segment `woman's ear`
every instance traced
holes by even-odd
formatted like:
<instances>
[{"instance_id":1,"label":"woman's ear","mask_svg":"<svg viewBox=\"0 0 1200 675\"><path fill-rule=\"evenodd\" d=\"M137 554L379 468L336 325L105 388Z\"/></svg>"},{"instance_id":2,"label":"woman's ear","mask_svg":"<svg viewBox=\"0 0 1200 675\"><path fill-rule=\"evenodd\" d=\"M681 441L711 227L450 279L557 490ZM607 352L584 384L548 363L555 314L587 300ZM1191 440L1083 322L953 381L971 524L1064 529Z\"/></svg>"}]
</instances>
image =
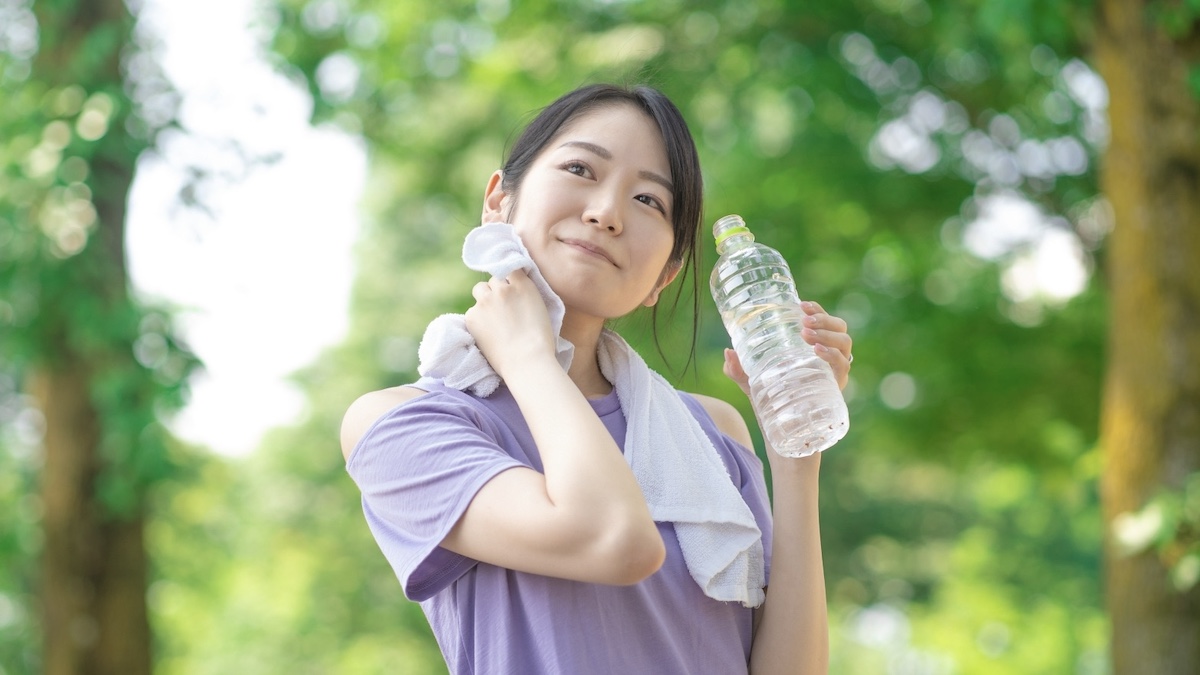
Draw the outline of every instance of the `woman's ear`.
<instances>
[{"instance_id":1,"label":"woman's ear","mask_svg":"<svg viewBox=\"0 0 1200 675\"><path fill-rule=\"evenodd\" d=\"M672 282L678 275L682 268L682 263L673 261L667 265L654 288L642 304L647 307L653 306L657 303L662 290Z\"/></svg>"},{"instance_id":2,"label":"woman's ear","mask_svg":"<svg viewBox=\"0 0 1200 675\"><path fill-rule=\"evenodd\" d=\"M508 202L506 193L502 190L503 172L497 169L492 175L488 182L485 192L481 221L485 223L494 222L505 222L506 215L504 210Z\"/></svg>"}]
</instances>

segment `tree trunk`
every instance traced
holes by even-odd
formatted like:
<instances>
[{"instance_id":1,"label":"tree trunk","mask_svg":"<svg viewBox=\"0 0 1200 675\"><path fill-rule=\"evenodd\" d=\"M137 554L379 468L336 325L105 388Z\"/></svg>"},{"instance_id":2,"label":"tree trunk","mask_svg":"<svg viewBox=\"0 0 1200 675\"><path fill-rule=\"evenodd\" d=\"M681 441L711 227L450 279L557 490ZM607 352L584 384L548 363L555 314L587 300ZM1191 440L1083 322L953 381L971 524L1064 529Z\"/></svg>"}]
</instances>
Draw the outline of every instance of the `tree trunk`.
<instances>
[{"instance_id":1,"label":"tree trunk","mask_svg":"<svg viewBox=\"0 0 1200 675\"><path fill-rule=\"evenodd\" d=\"M150 673L150 634L145 601L146 557L142 536L143 519L138 515L116 519L106 517L94 491L99 468L100 421L88 392L90 382L84 363L70 362L34 373L30 388L44 413L46 422L45 457L42 475L44 543L42 573L44 672L48 675L140 675Z\"/></svg>"},{"instance_id":2,"label":"tree trunk","mask_svg":"<svg viewBox=\"0 0 1200 675\"><path fill-rule=\"evenodd\" d=\"M1101 173L1101 185L1114 210L1115 227L1107 243L1108 284L1111 298L1108 361L1101 422L1101 441L1105 456L1102 493L1106 539L1106 600L1111 620L1113 674L1189 675L1200 672L1200 586L1181 593L1172 587L1167 566L1154 551L1124 557L1113 544L1111 524L1116 515L1138 509L1161 488L1178 489L1187 475L1200 469L1200 103L1188 83L1188 68L1200 54L1200 28L1193 24L1191 34L1174 40L1164 32L1144 0L1100 0L1095 47L1099 71L1109 86L1111 138Z\"/></svg>"},{"instance_id":3,"label":"tree trunk","mask_svg":"<svg viewBox=\"0 0 1200 675\"><path fill-rule=\"evenodd\" d=\"M146 604L147 564L140 502L130 513L114 514L97 494L98 479L107 466L102 451L107 420L95 401L96 373L112 368L112 353L132 355L132 342L97 350L87 346L111 340L99 324L113 318L104 314L129 305L124 246L125 206L141 141L131 138L126 128L129 101L120 98L103 137L86 145L91 196L97 220L86 247L73 257L50 263L45 276L56 278L42 287L39 308L40 353L29 374L28 386L46 421L42 478L43 536L41 587L44 674L49 675L148 675L151 671L151 637ZM80 85L88 94L103 91L120 95L123 85L119 54L128 44L132 20L122 0L69 1L56 3L36 3L40 48L34 62L33 77L52 86ZM78 310L86 304L90 315Z\"/></svg>"}]
</instances>

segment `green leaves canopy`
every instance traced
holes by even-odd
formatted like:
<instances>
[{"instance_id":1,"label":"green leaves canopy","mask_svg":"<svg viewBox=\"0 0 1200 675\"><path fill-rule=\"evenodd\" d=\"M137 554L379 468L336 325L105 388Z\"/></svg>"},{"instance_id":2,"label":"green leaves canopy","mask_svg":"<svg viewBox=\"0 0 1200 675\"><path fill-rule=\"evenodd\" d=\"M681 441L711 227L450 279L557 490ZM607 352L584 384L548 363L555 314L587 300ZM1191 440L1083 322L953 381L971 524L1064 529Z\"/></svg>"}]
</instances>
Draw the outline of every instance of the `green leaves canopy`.
<instances>
[{"instance_id":1,"label":"green leaves canopy","mask_svg":"<svg viewBox=\"0 0 1200 675\"><path fill-rule=\"evenodd\" d=\"M1104 620L1098 603L1100 522L1094 483L1098 470L1095 438L1104 307L1093 275L1108 222L1093 169L1104 140L1104 89L1085 61L1089 5L1077 3L879 1L798 6L784 2L522 2L433 3L331 2L281 2L271 20L278 63L313 93L316 118L364 135L374 161L352 328L348 341L303 375L331 435L339 412L356 393L414 379L416 342L432 316L468 307L471 276L457 261L461 238L476 222L483 185L522 122L562 92L588 81L649 82L671 95L691 122L702 153L707 185L707 222L734 211L791 261L802 294L849 320L855 341L851 435L825 458L825 537L839 673L872 671L889 658L923 659L969 672L1060 672L1103 664ZM676 376L679 385L744 403L720 373L720 349L728 342L703 288L698 367ZM1054 293L1029 282L1029 263L1047 232L1065 236L1082 272L1070 292ZM668 355L687 352L690 318L683 312L658 327ZM664 372L682 364L657 361L645 316L618 326ZM1040 224L1027 236L996 205L1018 204ZM326 480L345 482L332 443L321 464ZM358 627L355 644L401 631L391 626ZM374 561L355 559L363 574L389 574ZM704 283L714 256L707 245L699 274Z\"/></svg>"},{"instance_id":2,"label":"green leaves canopy","mask_svg":"<svg viewBox=\"0 0 1200 675\"><path fill-rule=\"evenodd\" d=\"M364 135L373 161L351 335L298 377L310 395L312 418L269 439L257 457L239 463L182 454L186 471L159 496L160 518L149 532L161 580L150 593L161 638L160 667L165 672L227 672L252 664L254 672L373 672L402 662L424 672L439 660L417 609L404 601L366 530L335 446L340 413L357 393L414 379L415 345L431 317L468 306L472 276L457 261L462 235L475 224L484 183L520 124L560 93L587 81L648 82L668 92L692 122L708 184L706 222L735 211L791 261L802 294L848 320L855 340L851 434L825 458L823 505L836 672L877 672L896 660L965 672L1094 672L1102 662L1104 620L1099 605L1096 422L1104 306L1094 274L1069 293L1049 293L1029 271L1046 233L1062 235L1086 273L1103 264L1100 245L1109 224L1093 171L1105 135L1103 87L1086 64L1090 4L1024 0L848 0L826 3L554 0L462 2L283 0L262 17L273 59L314 96L314 118ZM113 112L130 110L123 89L39 84L15 56L2 62L5 105L0 106L0 321L4 353L32 359L38 344L28 329L51 282L78 287L51 273L61 241L35 225L34 205L55 204L77 217L95 143L75 133L88 102L109 99ZM720 373L720 351L728 342L702 285L698 367L675 378L682 388L720 395L750 410ZM137 341L173 344L167 325L139 313L100 322L82 300L75 317ZM683 312L658 327L667 355L687 352L691 318ZM661 371L682 365L657 360L644 316L619 327ZM1039 224L1024 230L1000 205L1017 203ZM106 400L129 399L122 381L112 380L97 393ZM115 38L99 30L87 36L81 54ZM714 256L707 243L698 275L704 283ZM119 149L129 162L143 146Z\"/></svg>"}]
</instances>

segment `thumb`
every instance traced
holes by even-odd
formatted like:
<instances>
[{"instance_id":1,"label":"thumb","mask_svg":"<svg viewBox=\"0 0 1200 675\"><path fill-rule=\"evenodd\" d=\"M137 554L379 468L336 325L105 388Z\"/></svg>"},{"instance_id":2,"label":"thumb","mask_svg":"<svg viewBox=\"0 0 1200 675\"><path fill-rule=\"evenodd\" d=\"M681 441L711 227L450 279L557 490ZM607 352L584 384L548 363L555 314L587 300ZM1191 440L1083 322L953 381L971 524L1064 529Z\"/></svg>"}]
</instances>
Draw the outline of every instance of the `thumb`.
<instances>
[{"instance_id":1,"label":"thumb","mask_svg":"<svg viewBox=\"0 0 1200 675\"><path fill-rule=\"evenodd\" d=\"M749 396L749 389L748 376L740 363L740 359L734 349L725 348L724 353L725 360L723 367L724 374L736 383Z\"/></svg>"}]
</instances>

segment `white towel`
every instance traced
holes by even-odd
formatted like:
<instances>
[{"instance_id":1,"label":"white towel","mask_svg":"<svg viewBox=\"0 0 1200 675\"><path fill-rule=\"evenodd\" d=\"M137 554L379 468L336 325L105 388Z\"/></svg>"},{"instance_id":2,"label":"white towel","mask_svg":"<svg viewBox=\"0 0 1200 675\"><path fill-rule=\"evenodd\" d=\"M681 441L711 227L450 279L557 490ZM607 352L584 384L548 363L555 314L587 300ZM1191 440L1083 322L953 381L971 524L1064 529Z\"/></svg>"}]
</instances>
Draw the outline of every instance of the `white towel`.
<instances>
[{"instance_id":1,"label":"white towel","mask_svg":"<svg viewBox=\"0 0 1200 675\"><path fill-rule=\"evenodd\" d=\"M765 576L761 531L713 445L671 385L651 369L621 337L606 328L597 347L600 372L613 384L627 425L624 453L655 521L673 523L689 573L710 598L756 607L763 603ZM487 397L501 382L475 346L461 315L442 315L429 324L419 349L421 375L442 378L447 386ZM464 245L463 260L470 268L503 278L518 268L527 271L547 303L554 332L560 331L565 307L545 281L515 232L508 224L490 223L470 231ZM574 349L570 342L559 336L559 364L568 369Z\"/></svg>"},{"instance_id":2,"label":"white towel","mask_svg":"<svg viewBox=\"0 0 1200 675\"><path fill-rule=\"evenodd\" d=\"M501 380L476 346L461 314L445 314L434 319L427 328L418 349L418 372L423 376L441 378L446 386L486 398L494 392ZM559 335L565 310L562 302L551 289L532 260L525 247L510 225L503 223L485 223L469 232L464 243L462 259L468 268L502 279L522 268L535 284L547 305L552 329L557 337L556 356L565 371L573 358L574 345Z\"/></svg>"}]
</instances>

